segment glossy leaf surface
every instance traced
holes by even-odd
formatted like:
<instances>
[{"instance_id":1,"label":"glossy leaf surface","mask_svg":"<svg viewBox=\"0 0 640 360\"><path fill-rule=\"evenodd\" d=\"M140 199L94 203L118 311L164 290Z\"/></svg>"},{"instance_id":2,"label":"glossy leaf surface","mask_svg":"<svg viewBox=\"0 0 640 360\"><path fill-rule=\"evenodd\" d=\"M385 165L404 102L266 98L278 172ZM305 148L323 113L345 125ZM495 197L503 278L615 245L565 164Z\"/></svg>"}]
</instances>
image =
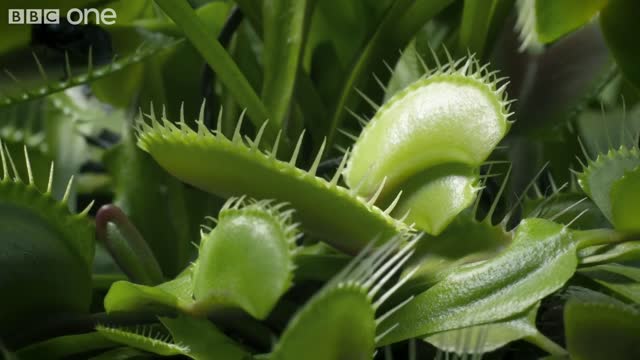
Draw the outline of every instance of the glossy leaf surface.
<instances>
[{"instance_id":1,"label":"glossy leaf surface","mask_svg":"<svg viewBox=\"0 0 640 360\"><path fill-rule=\"evenodd\" d=\"M518 227L515 233L513 243L498 256L489 260L465 267L453 272L428 290L418 295L406 305L383 322L388 326L398 324L395 330L382 338L381 343L387 344L418 336L505 319L512 315L522 312L544 297L559 289L573 274L577 266L576 245L572 240L572 235L565 227L543 219L526 219ZM553 277L546 276L553 272Z\"/></svg>"}]
</instances>

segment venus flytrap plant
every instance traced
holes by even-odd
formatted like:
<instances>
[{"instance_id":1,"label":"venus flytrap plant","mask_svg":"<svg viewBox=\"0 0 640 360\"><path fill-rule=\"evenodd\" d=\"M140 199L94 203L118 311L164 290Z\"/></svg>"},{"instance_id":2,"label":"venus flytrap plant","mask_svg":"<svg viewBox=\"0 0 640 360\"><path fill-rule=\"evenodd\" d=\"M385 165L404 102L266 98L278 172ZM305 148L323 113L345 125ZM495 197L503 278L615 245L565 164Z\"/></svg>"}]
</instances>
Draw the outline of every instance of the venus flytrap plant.
<instances>
[{"instance_id":1,"label":"venus flytrap plant","mask_svg":"<svg viewBox=\"0 0 640 360\"><path fill-rule=\"evenodd\" d=\"M578 179L581 187L593 200L610 222L615 226L617 221L612 212L612 187L622 187L628 180L620 180L626 177L627 172L632 171L640 166L640 153L637 146L630 148L622 146L616 150L611 149L605 154L598 155L597 159L588 161ZM616 212L619 216L624 216L624 211L618 208ZM619 181L622 181L621 185L617 185ZM630 225L625 223L624 226L627 227ZM616 197L616 201L619 201L619 197ZM619 202L616 206L620 206Z\"/></svg>"},{"instance_id":2,"label":"venus flytrap plant","mask_svg":"<svg viewBox=\"0 0 640 360\"><path fill-rule=\"evenodd\" d=\"M188 352L189 348L180 344L174 343L170 335L162 333L150 326L143 326L132 329L118 328L102 325L98 325L95 330L106 338L117 343L134 347L152 353L165 356L169 356L183 354Z\"/></svg>"},{"instance_id":3,"label":"venus flytrap plant","mask_svg":"<svg viewBox=\"0 0 640 360\"><path fill-rule=\"evenodd\" d=\"M32 323L44 314L74 311L88 312L91 295L91 278L90 274L94 253L94 240L91 224L86 215L90 207L78 214L71 214L67 207L67 201L73 180L69 181L65 195L61 201L55 200L52 196L53 163L50 167L49 181L45 189L37 188L26 145L24 149L24 164L16 163L4 143L0 142L0 156L2 168L2 176L0 183L1 238L5 246L21 254L19 258L12 258L12 266L5 269L0 276L0 291L3 295L2 300L0 335L4 336L18 323ZM27 179L21 179L18 167L26 169ZM23 297L27 293L39 293L37 297Z\"/></svg>"},{"instance_id":4,"label":"venus flytrap plant","mask_svg":"<svg viewBox=\"0 0 640 360\"><path fill-rule=\"evenodd\" d=\"M394 285L385 290L384 285L391 279L412 255L415 244L420 238L415 237L407 243L401 238L395 238L374 250L371 245L367 247L305 305L290 321L282 336L268 359L370 359L373 355L378 340L396 326L386 327L383 321L404 305L403 303L380 315L375 313L385 302L412 274L405 275Z\"/></svg>"},{"instance_id":5,"label":"venus flytrap plant","mask_svg":"<svg viewBox=\"0 0 640 360\"><path fill-rule=\"evenodd\" d=\"M547 220L531 218L523 220L515 231L512 244L497 256L491 259L464 267L450 273L447 277L416 297L385 321L399 324L395 331L390 333L381 340L382 345L417 336L423 336L443 331L500 320L525 310L536 302L559 289L571 278L578 266L578 251L586 247L621 242L634 239L611 230L604 229L573 231L567 227ZM551 272L554 276L548 277Z\"/></svg>"},{"instance_id":6,"label":"venus flytrap plant","mask_svg":"<svg viewBox=\"0 0 640 360\"><path fill-rule=\"evenodd\" d=\"M513 240L513 231L506 230L513 211L513 209L505 215L501 220L494 224L494 217L496 209L508 182L511 168L509 168L491 206L485 214L479 214L480 195L476 197L472 208L460 213L442 233L436 236L426 235L417 245L414 257L410 259L408 269L416 268L415 273L403 291L421 291L445 278L449 272L454 271L461 266L492 258L509 245ZM491 164L486 172L491 173ZM488 177L484 177L485 184Z\"/></svg>"},{"instance_id":7,"label":"venus flytrap plant","mask_svg":"<svg viewBox=\"0 0 640 360\"><path fill-rule=\"evenodd\" d=\"M580 269L579 273L589 278L605 288L615 295L623 300L640 304L640 271L637 267L631 266L627 266L616 264L603 264Z\"/></svg>"},{"instance_id":8,"label":"venus flytrap plant","mask_svg":"<svg viewBox=\"0 0 640 360\"><path fill-rule=\"evenodd\" d=\"M275 204L271 201L260 201L231 198L223 207L217 220L210 218L217 225L212 229L205 225L201 237L198 258L176 278L153 287L122 281L114 284L105 298L105 309L109 312L119 312L152 311L171 314L178 311L195 316L203 316L229 308L239 308L259 319L264 319L291 284L294 269L293 258L298 237L297 225L291 222L292 210L284 210L286 204ZM131 242L137 242L137 236L128 236Z\"/></svg>"},{"instance_id":9,"label":"venus flytrap plant","mask_svg":"<svg viewBox=\"0 0 640 360\"><path fill-rule=\"evenodd\" d=\"M65 55L63 64L46 65L52 69L47 70L39 56L33 51L31 58L22 63L14 64L14 67L22 67L29 62L30 70L25 72L23 68L4 69L4 74L10 81L8 86L0 86L0 106L6 106L39 98L105 77L128 66L137 64L167 48L175 45L176 41L167 41L168 37L160 37L146 43L141 43L137 49L126 56L115 58L109 63L97 66L94 62L90 47L85 67L71 66L68 54ZM64 76L62 80L58 79L62 73L59 69L64 69ZM28 76L28 79L23 79L22 75Z\"/></svg>"},{"instance_id":10,"label":"venus flytrap plant","mask_svg":"<svg viewBox=\"0 0 640 360\"><path fill-rule=\"evenodd\" d=\"M523 313L501 321L441 332L429 336L423 339L441 350L462 355L467 354L472 354L476 355L490 352L504 346L513 341L523 339L540 347L555 355L562 355L566 353L561 347L543 335L536 327L536 317L539 307L539 303Z\"/></svg>"},{"instance_id":11,"label":"venus flytrap plant","mask_svg":"<svg viewBox=\"0 0 640 360\"><path fill-rule=\"evenodd\" d=\"M417 228L433 235L439 234L453 219L461 211L472 203L478 189L479 174L478 170L506 133L510 125L509 103L506 99L506 83L477 62L472 56L448 63L433 70L426 69L425 76L398 93L382 106L367 124L355 143L345 170L345 182L363 196L379 195L383 199L400 190L404 192L395 210L395 215L409 213L407 222L416 224Z\"/></svg>"},{"instance_id":12,"label":"venus flytrap plant","mask_svg":"<svg viewBox=\"0 0 640 360\"><path fill-rule=\"evenodd\" d=\"M227 138L219 127L212 131L204 126L202 112L195 131L185 124L183 116L176 125L165 118L157 119L153 111L146 116L150 119L150 125L141 118L138 122L138 145L147 152L166 170L183 181L214 194L225 197L246 195L258 198L271 198L290 203L296 210L296 218L306 230L321 236L333 247L353 254L366 246L367 241L377 236L388 238L411 231L410 227L389 215L394 205L382 210L374 205L375 198L367 199L340 185L339 181L348 156L346 156L330 181L315 176L324 148L320 150L308 171L295 167L304 135L300 136L292 156L288 162L276 159L278 141L273 146L274 150L268 153L261 151L259 147L265 125L260 128L255 139L244 139L241 134L242 116L232 138ZM337 212L353 220L348 222L340 221ZM251 178L246 177L248 173L253 174Z\"/></svg>"},{"instance_id":13,"label":"venus flytrap plant","mask_svg":"<svg viewBox=\"0 0 640 360\"><path fill-rule=\"evenodd\" d=\"M638 136L624 124L612 124L622 138L611 142L580 113L594 115L598 103L618 114L638 106L634 65L637 54L629 45L633 0L501 0L373 1L366 0L270 1L153 0L159 6L108 0L86 6L117 6L119 25L63 28L85 37L96 31L105 36L75 42L66 37L40 38L52 29L21 24L9 29L23 38L0 41L0 69L8 69L0 93L0 111L0 348L3 357L101 360L176 357L199 360L220 359L454 359L505 358L530 358L547 351L553 358L593 359L636 356L640 249ZM569 175L580 147L575 134L580 134L590 152L580 173ZM55 186L73 174L81 190ZM514 30L503 22L509 13L519 16ZM616 333L616 350L599 340ZM96 213L86 206L94 197L101 206ZM518 32L528 53L518 54ZM135 109L149 107L149 113L136 118ZM588 290L565 289L576 282ZM94 249L94 235L105 246ZM614 60L623 70L609 70ZM557 330L564 319L565 337ZM95 233L87 216L95 217Z\"/></svg>"},{"instance_id":14,"label":"venus flytrap plant","mask_svg":"<svg viewBox=\"0 0 640 360\"><path fill-rule=\"evenodd\" d=\"M235 199L231 198L223 207L218 218L215 228L201 238L198 258L194 266L193 279L194 310L208 312L211 308L236 307L241 308L256 318L263 319L268 315L279 299L291 285L293 274L293 256L298 238L297 225L292 223L291 218L293 210L284 210L285 204L270 205L271 201L257 201L246 203L244 198Z\"/></svg>"},{"instance_id":15,"label":"venus flytrap plant","mask_svg":"<svg viewBox=\"0 0 640 360\"><path fill-rule=\"evenodd\" d=\"M46 189L52 159L51 155L42 132L32 132L31 129L18 126L12 123L0 127L0 138L7 149L14 159L16 163L21 164L26 163L24 148L25 146L29 155L29 161L36 188L42 189ZM24 179L28 178L28 173L26 167L20 166L16 170L18 171L19 177Z\"/></svg>"}]
</instances>

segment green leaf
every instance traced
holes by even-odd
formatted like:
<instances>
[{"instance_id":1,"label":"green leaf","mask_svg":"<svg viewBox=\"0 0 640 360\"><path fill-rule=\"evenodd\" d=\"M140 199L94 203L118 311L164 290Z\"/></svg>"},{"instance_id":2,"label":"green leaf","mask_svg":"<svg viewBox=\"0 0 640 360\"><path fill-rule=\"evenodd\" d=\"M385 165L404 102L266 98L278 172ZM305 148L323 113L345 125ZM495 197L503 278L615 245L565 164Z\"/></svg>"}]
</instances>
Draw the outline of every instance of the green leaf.
<instances>
[{"instance_id":1,"label":"green leaf","mask_svg":"<svg viewBox=\"0 0 640 360\"><path fill-rule=\"evenodd\" d=\"M515 232L513 243L498 256L487 261L464 267L451 273L444 279L426 291L416 296L406 305L383 321L383 325L399 324L394 330L382 338L381 344L387 344L414 337L432 334L437 332L501 320L524 311L543 298L560 288L573 274L577 266L576 245L569 230L565 227L543 219L524 219Z\"/></svg>"},{"instance_id":2,"label":"green leaf","mask_svg":"<svg viewBox=\"0 0 640 360\"><path fill-rule=\"evenodd\" d=\"M399 219L408 214L405 221L411 224L415 224L416 228L432 235L438 235L465 209L471 205L475 198L479 187L479 183L477 171L465 166L450 165L452 166L442 166L417 174L403 184L401 200L391 214Z\"/></svg>"},{"instance_id":3,"label":"green leaf","mask_svg":"<svg viewBox=\"0 0 640 360\"><path fill-rule=\"evenodd\" d=\"M289 202L296 211L295 215L305 229L339 250L356 254L377 236L385 240L399 234L406 234L409 229L407 225L389 216L389 211L384 211L353 192L338 184L342 172L338 170L330 181L315 175L323 153L319 151L310 170L306 171L296 167L297 151L288 162L278 160L273 152L267 153L259 150L258 145L261 141L260 133L253 139L241 137L241 121L230 139L219 129L212 131L205 128L202 118L198 120L197 132L181 121L176 125L163 119L161 124L154 114L150 114L151 126L140 119L138 123L138 145L150 154L162 167L181 180L216 195L227 197L245 195L260 199L272 199ZM302 147L302 136L297 144ZM343 221L346 216L351 221ZM344 167L346 158L340 167Z\"/></svg>"},{"instance_id":4,"label":"green leaf","mask_svg":"<svg viewBox=\"0 0 640 360\"><path fill-rule=\"evenodd\" d=\"M3 270L0 274L0 317L2 321L0 325L0 338L42 321L42 316L52 316L63 313L81 313L88 312L91 299L91 274L95 243L92 225L86 217L86 211L80 214L71 214L67 207L68 195L60 203L51 196L51 187L41 190L37 189L31 176L23 181L18 178L15 163L2 144L0 144L0 155L3 173L0 183L0 265ZM33 174L28 161L26 161L27 173ZM25 166L18 163L19 168ZM9 164L13 170L9 171Z\"/></svg>"},{"instance_id":5,"label":"green leaf","mask_svg":"<svg viewBox=\"0 0 640 360\"><path fill-rule=\"evenodd\" d=\"M604 264L580 269L580 273L592 279L592 280L622 297L640 305L640 269L636 267L613 264Z\"/></svg>"},{"instance_id":6,"label":"green leaf","mask_svg":"<svg viewBox=\"0 0 640 360\"><path fill-rule=\"evenodd\" d=\"M586 24L595 17L602 8L606 6L609 0L519 0L519 14L518 23L523 41L523 46L529 46L535 44L546 44L554 41Z\"/></svg>"},{"instance_id":7,"label":"green leaf","mask_svg":"<svg viewBox=\"0 0 640 360\"><path fill-rule=\"evenodd\" d=\"M376 199L379 195L389 203L391 197L401 191L405 194L399 198L394 216L401 217L410 209L408 222L417 224L417 228L436 236L463 210L475 200L478 178L477 169L487 158L507 132L510 125L506 98L500 82L488 76L473 57L451 64L447 67L436 69L395 95L379 109L356 140L345 170L345 182L360 195Z\"/></svg>"},{"instance_id":8,"label":"green leaf","mask_svg":"<svg viewBox=\"0 0 640 360\"><path fill-rule=\"evenodd\" d=\"M104 161L109 172L112 176L115 189L115 204L121 207L148 243L160 265L165 276L171 277L183 270L195 254L196 250L191 244L198 236L200 222L213 204L213 199L197 190L188 188L158 166L151 157L137 148L134 143L134 137L131 129L127 128L122 143L107 152ZM153 216L149 216L148 209L156 209Z\"/></svg>"},{"instance_id":9,"label":"green leaf","mask_svg":"<svg viewBox=\"0 0 640 360\"><path fill-rule=\"evenodd\" d=\"M583 264L591 264L617 262L640 260L640 241L631 241L618 244L602 245L588 247L579 251L580 263Z\"/></svg>"},{"instance_id":10,"label":"green leaf","mask_svg":"<svg viewBox=\"0 0 640 360\"><path fill-rule=\"evenodd\" d=\"M461 265L487 259L494 256L508 246L512 241L513 234L505 230L501 224L493 226L488 218L482 221L475 220L472 214L466 212L459 215L444 232L437 236L426 235L418 242L415 253L407 265L406 269L417 269L408 284L414 284L423 289L427 286L433 285L444 278L447 274Z\"/></svg>"},{"instance_id":11,"label":"green leaf","mask_svg":"<svg viewBox=\"0 0 640 360\"><path fill-rule=\"evenodd\" d=\"M136 104L147 106L150 102L161 103L166 109L169 118L177 118L183 105L186 117L191 118L196 116L202 100L201 88L192 85L200 80L205 62L197 50L188 42L182 41L142 63L129 67L104 78L92 82L91 87L93 92L100 100L121 108L128 109ZM212 29L212 34L218 36L227 16L230 5L223 2L211 2L197 9L195 14ZM182 35L174 24L166 20L157 24L153 27L141 21L135 24L146 31L155 31L164 33L170 36L181 37Z\"/></svg>"},{"instance_id":12,"label":"green leaf","mask_svg":"<svg viewBox=\"0 0 640 360\"><path fill-rule=\"evenodd\" d=\"M609 222L603 215L595 204L581 192L577 190L561 191L545 197L532 198L526 197L523 202L523 217L537 217L552 220L560 224L570 225L572 229L591 229L605 227L609 227Z\"/></svg>"},{"instance_id":13,"label":"green leaf","mask_svg":"<svg viewBox=\"0 0 640 360\"><path fill-rule=\"evenodd\" d=\"M640 11L640 3L633 0L608 0L609 4L602 11L600 17L600 24L609 48L622 72L625 77L635 86L637 90L640 89L640 69L637 65L640 60L640 53L636 46L630 45L635 43L635 35L639 25L634 15Z\"/></svg>"},{"instance_id":14,"label":"green leaf","mask_svg":"<svg viewBox=\"0 0 640 360\"><path fill-rule=\"evenodd\" d=\"M19 350L16 354L20 360L60 359L67 358L73 355L77 356L84 353L116 347L118 345L112 341L107 339L97 332L85 333L87 334L69 335L53 338L37 343L33 344Z\"/></svg>"},{"instance_id":15,"label":"green leaf","mask_svg":"<svg viewBox=\"0 0 640 360\"><path fill-rule=\"evenodd\" d=\"M605 295L585 289L574 290L574 295L567 302L564 307L564 319L566 342L571 359L582 360L631 359L640 357L640 313L637 308L625 304Z\"/></svg>"},{"instance_id":16,"label":"green leaf","mask_svg":"<svg viewBox=\"0 0 640 360\"><path fill-rule=\"evenodd\" d=\"M185 353L185 355L195 360L223 359L225 360L246 359L251 359L251 356L241 347L214 326L212 323L205 319L198 319L181 316L176 318L160 318L160 320L167 328L176 342L183 344L189 349Z\"/></svg>"},{"instance_id":17,"label":"green leaf","mask_svg":"<svg viewBox=\"0 0 640 360\"><path fill-rule=\"evenodd\" d=\"M636 134L640 132L640 106L635 106L630 109L620 108L607 109L604 115L601 109L595 110L586 110L580 114L577 120L577 124L580 138L590 157L596 157L598 154L605 153L610 149L616 149L622 146L633 147ZM620 95L616 92L615 99L618 100Z\"/></svg>"},{"instance_id":18,"label":"green leaf","mask_svg":"<svg viewBox=\"0 0 640 360\"><path fill-rule=\"evenodd\" d=\"M291 224L290 215L284 212L280 213L278 209L283 206L272 206L267 202L258 202L245 204L242 198L229 200L220 213L217 226L209 233L202 237L193 280L193 292L197 308L206 313L212 309L224 307L239 307L258 319L264 319L291 284L293 266L292 253L296 236L296 226Z\"/></svg>"},{"instance_id":19,"label":"green leaf","mask_svg":"<svg viewBox=\"0 0 640 360\"><path fill-rule=\"evenodd\" d=\"M274 360L304 359L313 360L340 359L369 359L373 356L375 332L374 312L366 294L357 288L343 287L345 288L324 294L319 294L309 301L305 306L290 322L270 358Z\"/></svg>"},{"instance_id":20,"label":"green leaf","mask_svg":"<svg viewBox=\"0 0 640 360\"><path fill-rule=\"evenodd\" d=\"M305 304L289 322L269 358L274 360L299 359L321 360L330 359L372 359L377 339L375 335L381 320L389 314L384 314L376 321L376 311L409 277L404 278L381 294L378 292L410 257L418 237L407 243L399 237L377 248L367 247ZM383 327L380 332L385 332L389 329Z\"/></svg>"},{"instance_id":21,"label":"green leaf","mask_svg":"<svg viewBox=\"0 0 640 360\"><path fill-rule=\"evenodd\" d=\"M262 3L263 22L264 30L263 34L264 40L263 60L264 64L264 79L262 91L262 96L264 103L271 115L271 120L277 128L282 128L290 106L300 59L302 46L305 36L305 22L308 0L267 0Z\"/></svg>"},{"instance_id":22,"label":"green leaf","mask_svg":"<svg viewBox=\"0 0 640 360\"><path fill-rule=\"evenodd\" d=\"M415 82L397 94L379 109L363 130L355 144L345 172L345 182L363 196L372 196L386 177L383 193L395 190L405 181L415 175L439 165L456 163L475 168L483 163L509 129L509 121L505 94L499 83L480 70L477 61L471 58L463 60L450 68L435 70L426 77Z\"/></svg>"},{"instance_id":23,"label":"green leaf","mask_svg":"<svg viewBox=\"0 0 640 360\"><path fill-rule=\"evenodd\" d=\"M536 327L536 317L539 306L539 302L530 309L523 313L502 321L442 332L429 336L423 339L435 346L439 349L448 352L453 352L459 354L481 354L493 351L517 340L523 339L534 343L549 353L558 355L567 353L563 349L540 333Z\"/></svg>"},{"instance_id":24,"label":"green leaf","mask_svg":"<svg viewBox=\"0 0 640 360\"><path fill-rule=\"evenodd\" d=\"M612 184L610 193L611 203L611 210L612 222L617 230L635 232L640 231L640 219L637 214L640 214L640 165L634 169L627 172Z\"/></svg>"},{"instance_id":25,"label":"green leaf","mask_svg":"<svg viewBox=\"0 0 640 360\"><path fill-rule=\"evenodd\" d=\"M585 192L596 204L607 218L616 226L615 219L612 213L611 203L612 199L612 188L616 182L624 176L627 172L640 166L640 153L637 147L628 148L623 146L616 150L611 149L605 154L599 154L596 160L590 160L588 164L578 176L578 180L580 185ZM629 225L626 215L625 210L618 208L618 218L622 218L622 224ZM618 202L620 195L616 193ZM627 180L622 186L629 181L633 182L633 180Z\"/></svg>"},{"instance_id":26,"label":"green leaf","mask_svg":"<svg viewBox=\"0 0 640 360\"><path fill-rule=\"evenodd\" d=\"M374 73L381 76L385 73L383 59L389 63L395 63L400 55L397 50L405 47L410 41L418 30L430 19L452 2L452 0L422 1L416 2L404 0L395 0L368 41L348 73L347 77L340 90L334 113L329 122L327 140L328 144L332 146L337 131L348 114L348 109L354 109L360 100L355 89L364 89L365 93L370 88L362 86L370 79L370 74Z\"/></svg>"},{"instance_id":27,"label":"green leaf","mask_svg":"<svg viewBox=\"0 0 640 360\"><path fill-rule=\"evenodd\" d=\"M186 37L201 54L216 73L222 82L229 90L239 104L247 109L247 113L255 125L259 127L270 117L264 105L238 67L230 56L217 40L212 32L196 15L186 0L154 0L183 31ZM265 132L265 138L271 142L275 139L278 129L274 121L267 125Z\"/></svg>"},{"instance_id":28,"label":"green leaf","mask_svg":"<svg viewBox=\"0 0 640 360\"><path fill-rule=\"evenodd\" d=\"M114 38L113 51L118 57L106 63L91 51L66 57L64 53L47 51L38 47L24 47L0 56L0 68L5 69L5 76L7 81L0 82L0 107L15 103L32 100L101 78L144 60L166 48L173 46L176 42L172 39L157 33L141 32L138 28L129 26L112 28L107 36ZM123 38L127 41L115 41Z\"/></svg>"},{"instance_id":29,"label":"green leaf","mask_svg":"<svg viewBox=\"0 0 640 360\"><path fill-rule=\"evenodd\" d=\"M172 337L164 332L166 331L159 325L150 325L138 326L132 329L126 328L119 328L102 325L96 325L96 331L105 338L113 342L121 344L156 354L164 356L182 355L188 353L189 349L188 347L178 342L174 343Z\"/></svg>"},{"instance_id":30,"label":"green leaf","mask_svg":"<svg viewBox=\"0 0 640 360\"><path fill-rule=\"evenodd\" d=\"M54 197L60 199L66 193L66 180L78 173L80 167L84 162L88 160L89 147L86 141L78 130L78 124L74 121L73 116L65 115L65 107L59 107L55 105L58 100L69 96L65 94L60 96L46 98L46 111L44 117L47 120L45 124L45 133L47 144L53 157L55 173L63 181L58 181L53 184L52 193ZM69 204L71 209L75 209L75 201L76 197L75 190L73 189L69 196Z\"/></svg>"},{"instance_id":31,"label":"green leaf","mask_svg":"<svg viewBox=\"0 0 640 360\"><path fill-rule=\"evenodd\" d=\"M154 287L136 284L126 281L119 281L114 283L110 288L104 299L104 306L107 313L128 312L134 312L158 314L174 313L177 309L183 312L190 312L194 301L192 288L193 266L190 266L172 280L158 285Z\"/></svg>"},{"instance_id":32,"label":"green leaf","mask_svg":"<svg viewBox=\"0 0 640 360\"><path fill-rule=\"evenodd\" d=\"M460 26L458 46L459 53L464 54L468 52L475 54L479 58L483 58L483 54L488 45L487 42L492 34L490 32L495 22L502 24L505 16L513 4L515 0L465 0L462 16L462 21Z\"/></svg>"}]
</instances>

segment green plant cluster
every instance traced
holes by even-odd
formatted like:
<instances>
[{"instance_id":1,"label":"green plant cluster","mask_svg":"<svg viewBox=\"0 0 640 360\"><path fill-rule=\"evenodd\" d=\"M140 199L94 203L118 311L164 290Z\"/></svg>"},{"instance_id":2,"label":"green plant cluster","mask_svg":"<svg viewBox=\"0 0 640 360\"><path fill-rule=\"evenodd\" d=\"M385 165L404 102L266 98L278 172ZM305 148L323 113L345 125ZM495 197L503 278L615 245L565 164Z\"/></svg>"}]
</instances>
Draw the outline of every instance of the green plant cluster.
<instances>
[{"instance_id":1,"label":"green plant cluster","mask_svg":"<svg viewBox=\"0 0 640 360\"><path fill-rule=\"evenodd\" d=\"M639 7L637 0L131 0L58 0L46 7L113 8L118 15L115 25L0 25L0 68L4 71L0 92L0 357L8 359L312 359L640 359L640 54L634 45ZM4 1L0 14L18 5Z\"/></svg>"}]
</instances>

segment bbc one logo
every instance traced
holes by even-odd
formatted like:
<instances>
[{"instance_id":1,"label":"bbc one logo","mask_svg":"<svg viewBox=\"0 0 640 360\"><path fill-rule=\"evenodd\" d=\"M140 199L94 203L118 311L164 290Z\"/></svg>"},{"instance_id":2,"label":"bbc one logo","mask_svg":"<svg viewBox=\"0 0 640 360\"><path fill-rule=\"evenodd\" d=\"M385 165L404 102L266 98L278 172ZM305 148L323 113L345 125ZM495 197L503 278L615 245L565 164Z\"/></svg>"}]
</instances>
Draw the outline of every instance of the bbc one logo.
<instances>
[{"instance_id":1,"label":"bbc one logo","mask_svg":"<svg viewBox=\"0 0 640 360\"><path fill-rule=\"evenodd\" d=\"M60 9L8 9L8 24L60 24ZM66 16L67 22L72 25L86 25L90 23L98 25L114 25L117 16L114 9L108 8L100 10L93 8L82 9L72 8L67 11Z\"/></svg>"}]
</instances>

